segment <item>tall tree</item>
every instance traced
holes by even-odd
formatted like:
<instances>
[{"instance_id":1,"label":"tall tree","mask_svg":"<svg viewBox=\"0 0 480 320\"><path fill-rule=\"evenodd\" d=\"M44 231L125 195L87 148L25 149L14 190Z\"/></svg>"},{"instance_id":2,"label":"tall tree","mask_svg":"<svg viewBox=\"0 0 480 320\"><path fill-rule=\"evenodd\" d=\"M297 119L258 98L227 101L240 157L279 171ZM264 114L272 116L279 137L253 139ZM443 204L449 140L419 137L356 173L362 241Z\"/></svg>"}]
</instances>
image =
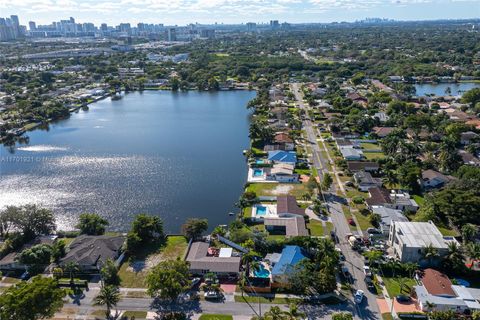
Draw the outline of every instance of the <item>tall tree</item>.
<instances>
[{"instance_id":1,"label":"tall tree","mask_svg":"<svg viewBox=\"0 0 480 320\"><path fill-rule=\"evenodd\" d=\"M189 268L187 262L180 260L167 260L161 262L151 270L147 276L146 281L148 289L148 293L153 297L174 301L179 295L181 293L188 288L189 280Z\"/></svg>"},{"instance_id":2,"label":"tall tree","mask_svg":"<svg viewBox=\"0 0 480 320\"><path fill-rule=\"evenodd\" d=\"M182 226L182 231L185 236L189 239L196 239L200 237L208 228L208 220L206 219L190 218L186 220L186 221Z\"/></svg>"},{"instance_id":3,"label":"tall tree","mask_svg":"<svg viewBox=\"0 0 480 320\"><path fill-rule=\"evenodd\" d=\"M103 266L100 271L101 277L105 284L110 285L119 285L120 283L120 278L118 274L118 268L113 260L109 259L108 259Z\"/></svg>"},{"instance_id":4,"label":"tall tree","mask_svg":"<svg viewBox=\"0 0 480 320\"><path fill-rule=\"evenodd\" d=\"M108 320L117 318L117 316L112 317L111 312L112 308L117 305L121 298L120 291L118 287L113 285L106 285L102 284L99 292L94 298L94 305L103 306L107 307L106 314L106 319Z\"/></svg>"},{"instance_id":5,"label":"tall tree","mask_svg":"<svg viewBox=\"0 0 480 320\"><path fill-rule=\"evenodd\" d=\"M63 307L63 298L65 295L65 291L59 288L56 280L39 276L33 278L28 282L22 282L5 290L0 297L0 318L3 320L33 320L49 318L53 317L55 313Z\"/></svg>"},{"instance_id":6,"label":"tall tree","mask_svg":"<svg viewBox=\"0 0 480 320\"><path fill-rule=\"evenodd\" d=\"M76 227L80 230L81 234L94 235L101 235L105 233L106 227L110 224L107 220L103 218L99 215L94 213L84 213L79 216L79 221Z\"/></svg>"}]
</instances>

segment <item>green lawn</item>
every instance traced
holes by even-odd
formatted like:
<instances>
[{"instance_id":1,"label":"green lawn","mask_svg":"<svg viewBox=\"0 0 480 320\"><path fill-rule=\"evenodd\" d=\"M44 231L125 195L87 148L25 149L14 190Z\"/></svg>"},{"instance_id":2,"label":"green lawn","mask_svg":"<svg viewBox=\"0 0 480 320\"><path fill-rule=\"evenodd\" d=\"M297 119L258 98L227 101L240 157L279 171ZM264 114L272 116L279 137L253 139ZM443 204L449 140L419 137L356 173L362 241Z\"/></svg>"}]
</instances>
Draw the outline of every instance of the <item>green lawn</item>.
<instances>
[{"instance_id":1,"label":"green lawn","mask_svg":"<svg viewBox=\"0 0 480 320\"><path fill-rule=\"evenodd\" d=\"M355 216L358 222L361 229L362 230L366 230L371 227L373 227L369 220L369 216L366 216L362 214L359 212L352 212Z\"/></svg>"},{"instance_id":2,"label":"green lawn","mask_svg":"<svg viewBox=\"0 0 480 320\"><path fill-rule=\"evenodd\" d=\"M187 248L188 243L185 237L181 236L171 236L167 238L166 244L150 246L137 254L136 261L144 262L149 259L156 260L176 259L178 257L182 258ZM124 287L145 287L145 278L148 273L148 268L144 268L136 272L131 268L129 261L125 261L121 266L119 270L119 274L121 281L121 285Z\"/></svg>"},{"instance_id":3,"label":"green lawn","mask_svg":"<svg viewBox=\"0 0 480 320\"><path fill-rule=\"evenodd\" d=\"M382 315L382 319L385 320L393 320L393 318L391 314L389 313L383 313Z\"/></svg>"},{"instance_id":4,"label":"green lawn","mask_svg":"<svg viewBox=\"0 0 480 320\"><path fill-rule=\"evenodd\" d=\"M307 223L307 227L310 231L310 235L313 236L322 236L324 235L324 231L323 226L321 222L317 220L310 220L308 224Z\"/></svg>"},{"instance_id":5,"label":"green lawn","mask_svg":"<svg viewBox=\"0 0 480 320\"><path fill-rule=\"evenodd\" d=\"M382 277L383 280L388 293L391 298L401 294L408 294L409 292L404 289L403 292L400 292L400 285L397 279L398 278L390 278ZM416 281L414 279L410 278L403 278L406 282L406 286L411 289L412 287L416 285Z\"/></svg>"},{"instance_id":6,"label":"green lawn","mask_svg":"<svg viewBox=\"0 0 480 320\"><path fill-rule=\"evenodd\" d=\"M243 297L241 296L234 296L235 302L250 303L256 303L260 302L266 304L288 304L292 303L301 302L302 300L303 299L287 298L273 298L269 299L264 297L259 297L244 295Z\"/></svg>"},{"instance_id":7,"label":"green lawn","mask_svg":"<svg viewBox=\"0 0 480 320\"><path fill-rule=\"evenodd\" d=\"M448 228L437 226L437 227L444 237L445 236L459 236L460 234L455 230Z\"/></svg>"},{"instance_id":8,"label":"green lawn","mask_svg":"<svg viewBox=\"0 0 480 320\"><path fill-rule=\"evenodd\" d=\"M413 197L412 197L414 200L420 207L423 206L423 205L425 201L423 196L417 195L413 195Z\"/></svg>"},{"instance_id":9,"label":"green lawn","mask_svg":"<svg viewBox=\"0 0 480 320\"><path fill-rule=\"evenodd\" d=\"M288 195L292 195L298 198L300 198L307 192L307 188L302 184L292 184L270 183L253 183L248 186L247 191L254 192L259 196L267 196Z\"/></svg>"},{"instance_id":10,"label":"green lawn","mask_svg":"<svg viewBox=\"0 0 480 320\"><path fill-rule=\"evenodd\" d=\"M383 152L364 152L364 156L365 156L367 160L372 160L381 159L385 158L385 156Z\"/></svg>"},{"instance_id":11,"label":"green lawn","mask_svg":"<svg viewBox=\"0 0 480 320\"><path fill-rule=\"evenodd\" d=\"M134 317L136 319L145 319L147 316L147 312L145 311L125 311L122 315L122 316L132 318L130 317Z\"/></svg>"},{"instance_id":12,"label":"green lawn","mask_svg":"<svg viewBox=\"0 0 480 320\"><path fill-rule=\"evenodd\" d=\"M202 314L199 319L200 320L231 320L234 318L230 315L214 314Z\"/></svg>"},{"instance_id":13,"label":"green lawn","mask_svg":"<svg viewBox=\"0 0 480 320\"><path fill-rule=\"evenodd\" d=\"M245 218L253 216L252 215L252 207L248 207L244 209L244 216Z\"/></svg>"},{"instance_id":14,"label":"green lawn","mask_svg":"<svg viewBox=\"0 0 480 320\"><path fill-rule=\"evenodd\" d=\"M377 144L375 143L361 143L361 148L367 150L378 150L382 148Z\"/></svg>"}]
</instances>

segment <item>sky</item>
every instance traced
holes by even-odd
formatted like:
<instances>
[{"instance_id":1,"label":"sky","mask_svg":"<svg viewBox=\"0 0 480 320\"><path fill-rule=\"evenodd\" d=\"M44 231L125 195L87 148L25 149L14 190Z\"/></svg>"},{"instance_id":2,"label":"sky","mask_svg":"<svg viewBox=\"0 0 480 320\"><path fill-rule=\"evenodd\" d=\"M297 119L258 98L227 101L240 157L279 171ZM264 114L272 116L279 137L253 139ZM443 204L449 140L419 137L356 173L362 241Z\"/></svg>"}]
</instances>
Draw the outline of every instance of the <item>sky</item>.
<instances>
[{"instance_id":1,"label":"sky","mask_svg":"<svg viewBox=\"0 0 480 320\"><path fill-rule=\"evenodd\" d=\"M135 24L139 22L156 23L162 23L166 25L184 25L190 23L243 23L250 22L263 23L273 20L286 21L292 23L317 22L353 21L374 17L386 18L399 20L421 20L475 18L480 18L480 0L0 0L0 17L4 17L14 14L18 14L21 24L27 25L29 21L34 21L38 24L46 24L63 19L67 19L71 16L75 18L77 22L91 22L98 24L105 22L111 25L116 25L122 22L129 22Z\"/></svg>"}]
</instances>

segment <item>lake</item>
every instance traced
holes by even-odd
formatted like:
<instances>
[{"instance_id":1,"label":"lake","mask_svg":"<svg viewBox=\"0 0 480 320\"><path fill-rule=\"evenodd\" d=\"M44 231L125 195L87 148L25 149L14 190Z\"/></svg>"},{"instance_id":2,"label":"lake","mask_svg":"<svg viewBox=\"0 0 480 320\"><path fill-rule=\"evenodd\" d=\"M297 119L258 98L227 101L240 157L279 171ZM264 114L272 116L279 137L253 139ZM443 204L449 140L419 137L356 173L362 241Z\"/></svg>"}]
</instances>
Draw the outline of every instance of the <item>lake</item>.
<instances>
[{"instance_id":1,"label":"lake","mask_svg":"<svg viewBox=\"0 0 480 320\"><path fill-rule=\"evenodd\" d=\"M480 87L480 83L472 82L461 82L459 83L441 83L435 84L429 83L419 84L415 84L416 92L416 96L425 96L428 94L434 94L437 96L443 96L447 95L446 92L447 88L450 88L451 92L449 95L457 96L458 95L462 95L464 92L477 87Z\"/></svg>"},{"instance_id":2,"label":"lake","mask_svg":"<svg viewBox=\"0 0 480 320\"><path fill-rule=\"evenodd\" d=\"M202 92L173 93L168 91L147 91L126 94L121 100L113 101L109 98L92 104L88 111L80 111L69 118L50 125L48 130L37 130L27 133L30 139L28 145L18 145L13 148L0 147L0 206L34 203L50 208L56 213L59 229L70 229L75 225L78 215L83 212L94 212L109 219L111 230L126 231L135 214L144 213L159 215L164 220L166 232L178 232L182 223L189 217L209 218L210 227L227 223L233 218L228 216L228 212L237 211L233 205L242 193L247 174L246 161L241 152L249 147L247 102L255 96L254 91Z\"/></svg>"}]
</instances>

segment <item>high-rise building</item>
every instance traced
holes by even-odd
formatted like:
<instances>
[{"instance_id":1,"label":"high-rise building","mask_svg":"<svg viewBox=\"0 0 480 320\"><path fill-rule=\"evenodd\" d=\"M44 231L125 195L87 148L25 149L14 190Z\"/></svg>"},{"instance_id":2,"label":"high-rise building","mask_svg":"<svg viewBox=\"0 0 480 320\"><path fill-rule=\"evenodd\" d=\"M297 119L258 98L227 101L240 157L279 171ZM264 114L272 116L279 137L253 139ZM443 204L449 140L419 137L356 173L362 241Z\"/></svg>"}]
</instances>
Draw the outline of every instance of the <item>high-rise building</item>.
<instances>
[{"instance_id":1,"label":"high-rise building","mask_svg":"<svg viewBox=\"0 0 480 320\"><path fill-rule=\"evenodd\" d=\"M167 28L167 30L165 32L165 40L168 41L177 41L176 30L175 28Z\"/></svg>"},{"instance_id":2,"label":"high-rise building","mask_svg":"<svg viewBox=\"0 0 480 320\"><path fill-rule=\"evenodd\" d=\"M34 31L32 30L36 30L36 23L34 21L30 21L29 24L29 30Z\"/></svg>"},{"instance_id":3,"label":"high-rise building","mask_svg":"<svg viewBox=\"0 0 480 320\"><path fill-rule=\"evenodd\" d=\"M277 20L271 20L270 22L270 26L272 29L276 29L279 28L279 21Z\"/></svg>"},{"instance_id":4,"label":"high-rise building","mask_svg":"<svg viewBox=\"0 0 480 320\"><path fill-rule=\"evenodd\" d=\"M202 29L200 32L200 37L203 38L214 39L215 37L215 30L213 29Z\"/></svg>"},{"instance_id":5,"label":"high-rise building","mask_svg":"<svg viewBox=\"0 0 480 320\"><path fill-rule=\"evenodd\" d=\"M251 32L256 30L256 23L250 22L249 21L246 25L248 33L249 32Z\"/></svg>"}]
</instances>

